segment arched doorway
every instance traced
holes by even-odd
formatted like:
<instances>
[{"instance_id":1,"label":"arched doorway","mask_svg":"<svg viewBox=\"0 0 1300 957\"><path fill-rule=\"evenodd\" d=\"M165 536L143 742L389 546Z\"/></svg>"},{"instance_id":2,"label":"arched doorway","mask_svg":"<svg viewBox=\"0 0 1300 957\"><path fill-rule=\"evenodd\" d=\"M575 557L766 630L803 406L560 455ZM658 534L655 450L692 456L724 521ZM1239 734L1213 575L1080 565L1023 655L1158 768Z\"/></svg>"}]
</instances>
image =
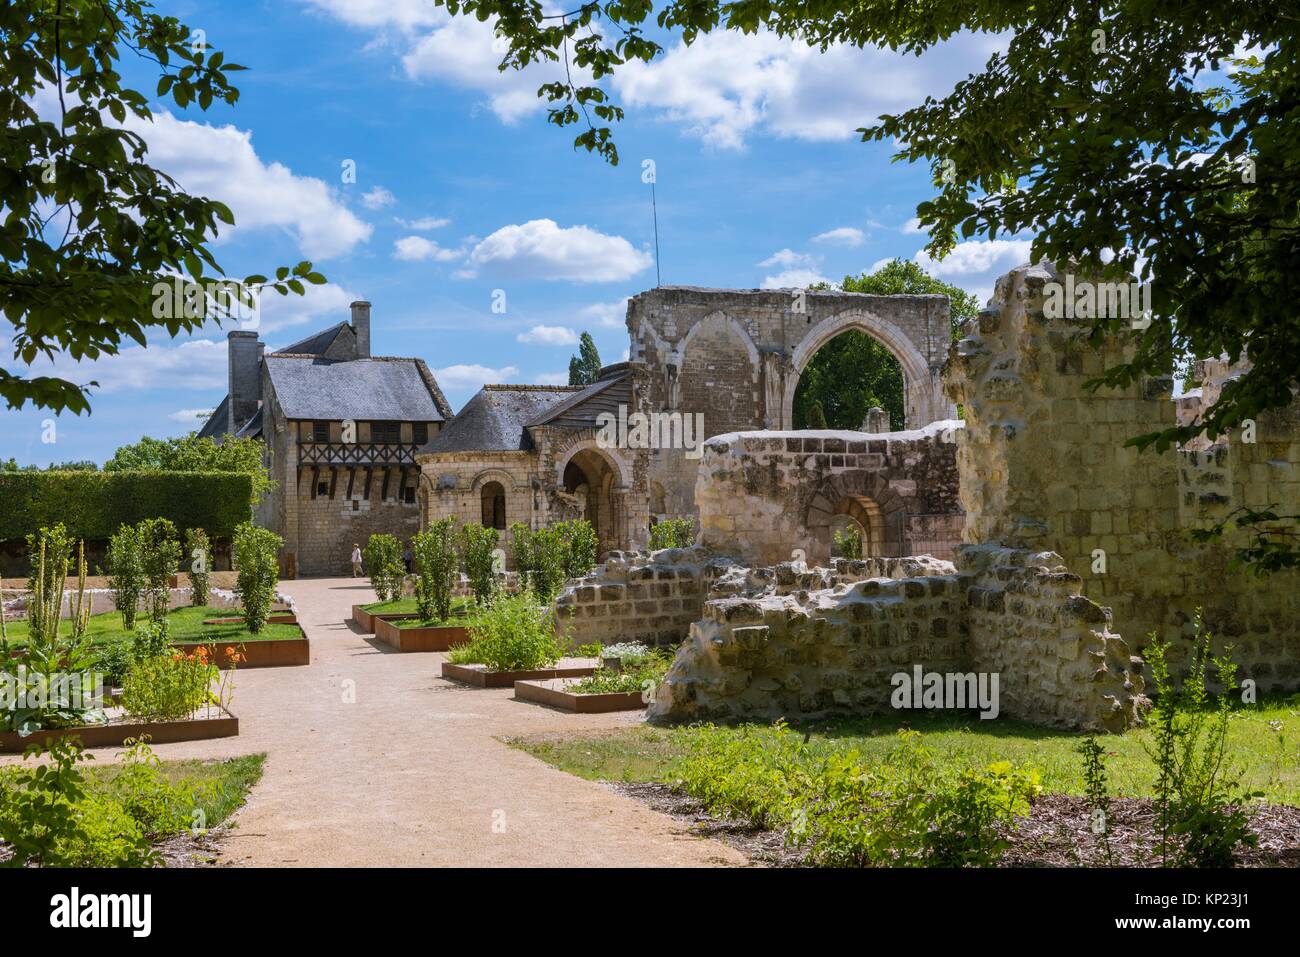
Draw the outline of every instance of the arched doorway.
<instances>
[{"instance_id":1,"label":"arched doorway","mask_svg":"<svg viewBox=\"0 0 1300 957\"><path fill-rule=\"evenodd\" d=\"M623 487L621 469L604 450L592 446L577 449L561 468L561 488L579 502L580 516L590 522L596 532L600 554L624 547L622 504L618 492Z\"/></svg>"},{"instance_id":2,"label":"arched doorway","mask_svg":"<svg viewBox=\"0 0 1300 957\"><path fill-rule=\"evenodd\" d=\"M952 412L952 406L943 396L937 365L933 370L919 348L905 332L891 322L865 310L854 309L824 319L812 326L795 347L790 360L790 370L785 378L781 420L784 427L791 428L794 421L793 408L802 373L822 347L847 330L857 330L875 339L900 365L903 378L903 418L907 428L918 428L946 417ZM892 423L895 429L903 423Z\"/></svg>"},{"instance_id":3,"label":"arched doorway","mask_svg":"<svg viewBox=\"0 0 1300 957\"><path fill-rule=\"evenodd\" d=\"M906 502L878 473L854 472L838 475L825 481L809 499L803 514L803 524L811 546L809 550L810 557L830 557L834 552L834 532L851 523L861 530L863 543L862 554L864 558L881 557L901 557L911 553L908 539Z\"/></svg>"},{"instance_id":4,"label":"arched doorway","mask_svg":"<svg viewBox=\"0 0 1300 957\"><path fill-rule=\"evenodd\" d=\"M489 528L493 528L504 531L507 526L505 489L501 483L496 481L487 481L480 488L481 514L481 524Z\"/></svg>"},{"instance_id":5,"label":"arched doorway","mask_svg":"<svg viewBox=\"0 0 1300 957\"><path fill-rule=\"evenodd\" d=\"M809 359L799 376L792 407L792 429L822 428L860 430L870 409L878 406L888 411L892 430L905 428L905 381L901 363L882 343L858 328L847 328L827 340Z\"/></svg>"}]
</instances>

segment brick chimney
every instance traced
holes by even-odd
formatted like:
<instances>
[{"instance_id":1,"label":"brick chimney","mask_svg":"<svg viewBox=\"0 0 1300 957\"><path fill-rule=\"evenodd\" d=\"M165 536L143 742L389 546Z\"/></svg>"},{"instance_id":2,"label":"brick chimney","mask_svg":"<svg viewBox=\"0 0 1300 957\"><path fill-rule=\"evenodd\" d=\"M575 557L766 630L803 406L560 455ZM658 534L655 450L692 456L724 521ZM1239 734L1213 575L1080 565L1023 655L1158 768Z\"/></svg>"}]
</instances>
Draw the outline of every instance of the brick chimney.
<instances>
[{"instance_id":1,"label":"brick chimney","mask_svg":"<svg viewBox=\"0 0 1300 957\"><path fill-rule=\"evenodd\" d=\"M256 413L261 396L261 379L260 362L263 349L256 331L234 330L228 333L228 386L229 400L228 407L229 419L225 430L231 433L236 432Z\"/></svg>"},{"instance_id":2,"label":"brick chimney","mask_svg":"<svg viewBox=\"0 0 1300 957\"><path fill-rule=\"evenodd\" d=\"M352 327L356 337L356 358L370 358L371 352L370 319L371 305L368 301L353 301L351 305Z\"/></svg>"}]
</instances>

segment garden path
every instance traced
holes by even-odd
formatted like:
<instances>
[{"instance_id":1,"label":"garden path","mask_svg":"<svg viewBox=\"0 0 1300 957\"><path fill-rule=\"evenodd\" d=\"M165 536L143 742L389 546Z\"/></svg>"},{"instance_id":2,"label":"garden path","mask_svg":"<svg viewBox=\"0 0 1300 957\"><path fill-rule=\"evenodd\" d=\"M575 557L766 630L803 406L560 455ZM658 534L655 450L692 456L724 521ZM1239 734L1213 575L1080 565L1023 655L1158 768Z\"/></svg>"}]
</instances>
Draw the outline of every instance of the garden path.
<instances>
[{"instance_id":1,"label":"garden path","mask_svg":"<svg viewBox=\"0 0 1300 957\"><path fill-rule=\"evenodd\" d=\"M374 600L369 585L354 579L305 579L280 583L281 590L296 599L300 620L312 643L310 667L254 669L238 673L232 710L240 716L241 732L237 738L156 746L162 758L214 758L266 751L265 775L235 819L238 825L223 845L223 860L231 864L277 866L707 866L746 864L739 852L717 842L690 835L684 826L600 784L573 777L501 742L498 738L540 732L624 726L641 720L640 712L576 716L514 700L510 689L470 689L437 676L443 654L397 654L358 633L347 619L352 604ZM114 749L97 751L98 761L112 760Z\"/></svg>"}]
</instances>

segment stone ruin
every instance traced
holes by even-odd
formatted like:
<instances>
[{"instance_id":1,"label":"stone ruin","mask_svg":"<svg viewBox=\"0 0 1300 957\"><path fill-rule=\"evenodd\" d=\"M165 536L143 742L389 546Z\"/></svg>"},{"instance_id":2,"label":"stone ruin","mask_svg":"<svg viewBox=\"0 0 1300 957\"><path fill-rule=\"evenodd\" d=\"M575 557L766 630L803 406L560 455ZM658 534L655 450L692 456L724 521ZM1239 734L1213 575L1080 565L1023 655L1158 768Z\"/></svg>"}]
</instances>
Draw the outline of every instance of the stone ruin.
<instances>
[{"instance_id":1,"label":"stone ruin","mask_svg":"<svg viewBox=\"0 0 1300 957\"><path fill-rule=\"evenodd\" d=\"M569 585L558 602L573 641L684 642L649 711L658 720L809 717L877 713L891 707L892 677L920 665L928 672L998 674L1001 714L1053 726L1118 731L1137 722L1147 704L1141 650L1150 631L1173 642L1172 661L1186 652L1194 609L1202 608L1220 651L1230 642L1242 672L1262 690L1300 688L1300 575L1289 571L1261 580L1226 568L1239 538L1195 546L1185 533L1242 505L1300 512L1300 427L1296 405L1260 416L1250 441L1234 436L1165 454L1123 447L1125 439L1185 420L1198 396L1172 401L1170 380L1148 380L1125 389L1090 393L1083 384L1124 355L1124 340L1096 349L1087 342L1087 321L1046 318L1043 285L1059 278L1047 267L1021 267L1001 279L990 304L953 347L944 377L949 397L963 407L964 422L940 422L910 433L741 432L707 442L696 482L702 545L692 549L617 554L593 576ZM865 515L873 557L863 561L828 560L821 531L831 515L851 512L855 502ZM787 560L802 546L810 563Z\"/></svg>"}]
</instances>

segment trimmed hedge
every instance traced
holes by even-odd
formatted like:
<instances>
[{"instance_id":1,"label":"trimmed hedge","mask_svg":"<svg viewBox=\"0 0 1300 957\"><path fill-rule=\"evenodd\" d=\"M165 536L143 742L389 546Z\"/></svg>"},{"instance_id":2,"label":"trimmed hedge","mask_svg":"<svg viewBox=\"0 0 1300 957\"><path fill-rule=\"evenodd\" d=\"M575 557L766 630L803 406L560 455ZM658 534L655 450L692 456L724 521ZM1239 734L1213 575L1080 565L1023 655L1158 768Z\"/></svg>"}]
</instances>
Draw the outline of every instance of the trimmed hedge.
<instances>
[{"instance_id":1,"label":"trimmed hedge","mask_svg":"<svg viewBox=\"0 0 1300 957\"><path fill-rule=\"evenodd\" d=\"M202 528L212 537L230 537L239 523L249 521L253 479L248 474L213 472L0 472L0 541L20 540L43 527L63 522L72 538L104 541L117 532L119 526L151 518L169 518L179 529Z\"/></svg>"}]
</instances>

